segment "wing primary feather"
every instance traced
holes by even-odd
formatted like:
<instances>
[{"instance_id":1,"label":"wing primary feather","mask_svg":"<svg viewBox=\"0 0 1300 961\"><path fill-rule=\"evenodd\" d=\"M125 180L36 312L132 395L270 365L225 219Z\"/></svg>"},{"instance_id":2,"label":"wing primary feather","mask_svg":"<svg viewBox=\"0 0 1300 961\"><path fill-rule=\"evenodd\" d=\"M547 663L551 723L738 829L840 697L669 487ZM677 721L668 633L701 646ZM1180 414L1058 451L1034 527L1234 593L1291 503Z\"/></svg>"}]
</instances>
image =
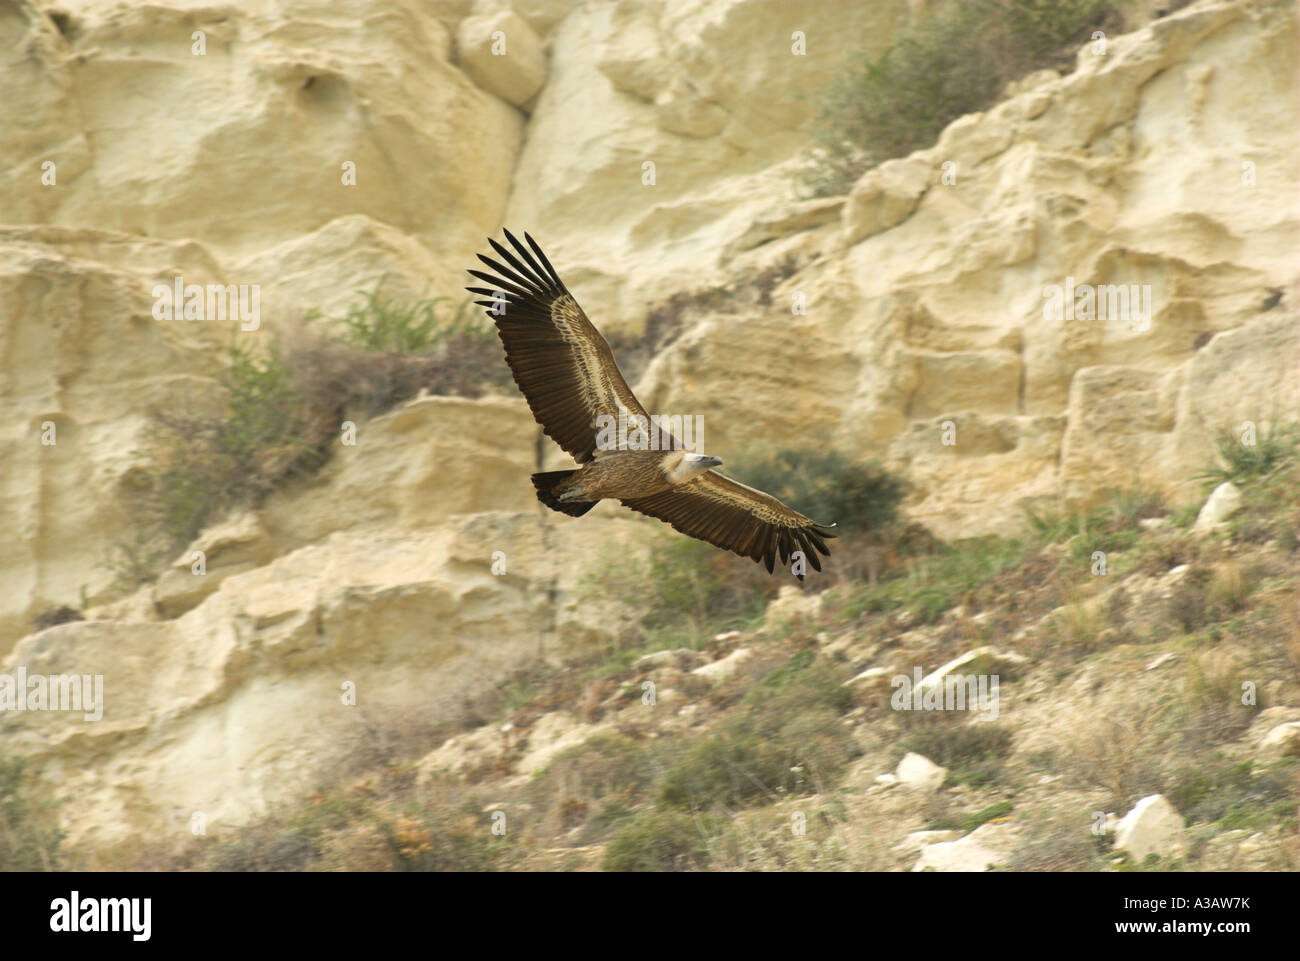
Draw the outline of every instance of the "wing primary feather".
<instances>
[{"instance_id":1,"label":"wing primary feather","mask_svg":"<svg viewBox=\"0 0 1300 961\"><path fill-rule=\"evenodd\" d=\"M537 263L529 252L516 237L506 229L505 233L511 244L515 247L519 254L529 265L541 284L545 288L551 288L548 275Z\"/></svg>"},{"instance_id":2,"label":"wing primary feather","mask_svg":"<svg viewBox=\"0 0 1300 961\"><path fill-rule=\"evenodd\" d=\"M545 267L547 272L560 290L566 293L568 293L557 273L540 247L534 239L525 231L525 238L530 246L537 255L541 263Z\"/></svg>"},{"instance_id":3,"label":"wing primary feather","mask_svg":"<svg viewBox=\"0 0 1300 961\"><path fill-rule=\"evenodd\" d=\"M825 556L830 556L829 550L819 535L816 533L814 528L807 528L805 532L818 552L822 553Z\"/></svg>"},{"instance_id":4,"label":"wing primary feather","mask_svg":"<svg viewBox=\"0 0 1300 961\"><path fill-rule=\"evenodd\" d=\"M494 250L501 256L523 277L528 280L541 291L546 292L547 285L538 271L531 270L527 267L510 251L494 240L490 242Z\"/></svg>"},{"instance_id":5,"label":"wing primary feather","mask_svg":"<svg viewBox=\"0 0 1300 961\"><path fill-rule=\"evenodd\" d=\"M482 271L472 269L468 272L485 282L495 285L495 289L510 293L525 301L537 296L523 288Z\"/></svg>"},{"instance_id":6,"label":"wing primary feather","mask_svg":"<svg viewBox=\"0 0 1300 961\"><path fill-rule=\"evenodd\" d=\"M535 281L531 281L519 275L513 270L482 254L477 254L478 258L500 275L526 291L528 296L537 297L543 296L545 292L538 288Z\"/></svg>"},{"instance_id":7,"label":"wing primary feather","mask_svg":"<svg viewBox=\"0 0 1300 961\"><path fill-rule=\"evenodd\" d=\"M820 561L805 531L801 530L796 530L796 536L802 545L806 559L810 562L815 570L819 572L821 571Z\"/></svg>"}]
</instances>

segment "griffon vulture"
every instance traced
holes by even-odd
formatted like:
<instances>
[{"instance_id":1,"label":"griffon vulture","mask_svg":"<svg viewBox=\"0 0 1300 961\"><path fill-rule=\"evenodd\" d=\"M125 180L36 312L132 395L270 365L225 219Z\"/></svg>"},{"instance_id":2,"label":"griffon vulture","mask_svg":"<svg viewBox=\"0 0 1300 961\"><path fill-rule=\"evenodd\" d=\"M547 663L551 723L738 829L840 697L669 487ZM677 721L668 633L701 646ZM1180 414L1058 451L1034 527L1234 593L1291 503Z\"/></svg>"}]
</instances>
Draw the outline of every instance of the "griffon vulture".
<instances>
[{"instance_id":1,"label":"griffon vulture","mask_svg":"<svg viewBox=\"0 0 1300 961\"><path fill-rule=\"evenodd\" d=\"M797 551L820 572L819 553L830 556L824 540L835 536L830 526L818 524L769 495L717 473L720 458L685 451L670 433L658 450L602 449L598 444L598 417L650 419L625 381L606 342L571 295L536 242L526 233L527 248L508 231L504 232L515 252L492 240L487 241L506 264L480 254L478 258L494 272L468 271L490 286L465 288L490 299L475 302L487 308L503 343L511 372L540 426L582 467L531 475L540 502L574 518L585 514L601 499L616 499L628 508L666 522L680 532L761 563L772 573L778 553L783 567ZM791 568L802 580L801 565Z\"/></svg>"}]
</instances>

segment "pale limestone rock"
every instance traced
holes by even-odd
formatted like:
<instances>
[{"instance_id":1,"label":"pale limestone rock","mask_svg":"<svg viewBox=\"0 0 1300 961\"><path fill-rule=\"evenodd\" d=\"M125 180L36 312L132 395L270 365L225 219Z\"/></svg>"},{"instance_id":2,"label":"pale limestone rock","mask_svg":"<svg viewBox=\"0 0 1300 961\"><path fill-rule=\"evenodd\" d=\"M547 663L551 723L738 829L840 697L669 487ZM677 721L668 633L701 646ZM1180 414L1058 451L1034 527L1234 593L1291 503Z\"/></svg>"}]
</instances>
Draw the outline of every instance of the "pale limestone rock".
<instances>
[{"instance_id":1,"label":"pale limestone rock","mask_svg":"<svg viewBox=\"0 0 1300 961\"><path fill-rule=\"evenodd\" d=\"M778 166L796 162L807 143L804 127L815 113L815 103L796 94L813 92L834 76L839 61L836 37L853 36L877 54L917 14L904 4L847 4L826 0L797 4L685 2L592 4L563 19L551 34L550 74L537 99L515 181L530 186L511 195L505 223L525 223L567 263L566 283L586 301L600 304L602 330L640 330L647 306L677 292L714 283L708 272L724 250L768 210L792 200L790 176ZM807 38L807 55L793 53L795 30ZM655 185L643 184L645 162L656 165ZM779 94L772 95L773 77L781 77Z\"/></svg>"},{"instance_id":2,"label":"pale limestone rock","mask_svg":"<svg viewBox=\"0 0 1300 961\"><path fill-rule=\"evenodd\" d=\"M281 489L269 498L262 513L266 526L277 542L298 545L312 543L338 530L429 529L456 515L488 510L529 511L538 506L528 474L535 469L533 445L538 429L522 396L473 398L424 395L359 425L354 446L339 445L329 462L309 481L298 487ZM509 543L488 544L485 556L497 549L506 551L506 572L510 572Z\"/></svg>"},{"instance_id":3,"label":"pale limestone rock","mask_svg":"<svg viewBox=\"0 0 1300 961\"><path fill-rule=\"evenodd\" d=\"M533 726L529 734L524 755L514 769L520 774L525 775L544 769L559 753L579 745L599 734L611 732L614 727L604 724L584 724L565 712L553 712L542 717Z\"/></svg>"},{"instance_id":4,"label":"pale limestone rock","mask_svg":"<svg viewBox=\"0 0 1300 961\"><path fill-rule=\"evenodd\" d=\"M870 667L844 682L844 686L849 686L873 693L886 693L890 688L890 681L898 672L892 668L886 667Z\"/></svg>"},{"instance_id":5,"label":"pale limestone rock","mask_svg":"<svg viewBox=\"0 0 1300 961\"><path fill-rule=\"evenodd\" d=\"M989 668L989 673L1007 672L1023 668L1029 663L1029 658L1016 652L999 650L990 645L984 645L966 652L946 663L922 678L918 686L922 693L936 689L942 691L945 678L951 675L961 675L966 667L977 662L986 662Z\"/></svg>"},{"instance_id":6,"label":"pale limestone rock","mask_svg":"<svg viewBox=\"0 0 1300 961\"><path fill-rule=\"evenodd\" d=\"M926 847L933 844L955 841L961 836L960 832L955 830L924 830L910 833L899 842L893 846L892 850L904 856L910 856L918 854Z\"/></svg>"},{"instance_id":7,"label":"pale limestone rock","mask_svg":"<svg viewBox=\"0 0 1300 961\"><path fill-rule=\"evenodd\" d=\"M218 588L227 577L259 567L273 559L273 547L259 516L254 512L247 512L204 530L157 581L152 592L163 618L174 618L195 606Z\"/></svg>"},{"instance_id":8,"label":"pale limestone rock","mask_svg":"<svg viewBox=\"0 0 1300 961\"><path fill-rule=\"evenodd\" d=\"M506 751L508 744L508 732L504 732L493 725L484 725L471 731L455 735L447 739L441 746L425 755L417 764L417 776L423 781L445 775L457 775L468 769L501 757Z\"/></svg>"},{"instance_id":9,"label":"pale limestone rock","mask_svg":"<svg viewBox=\"0 0 1300 961\"><path fill-rule=\"evenodd\" d=\"M638 657L632 664L633 670L654 670L667 667L685 670L691 667L693 663L697 661L699 656L697 652L688 648L680 648L673 650L665 650L649 653Z\"/></svg>"},{"instance_id":10,"label":"pale limestone rock","mask_svg":"<svg viewBox=\"0 0 1300 961\"><path fill-rule=\"evenodd\" d=\"M457 305L464 297L461 281L463 274L441 258L434 257L422 243L401 230L359 213L333 219L318 229L251 254L233 265L229 275L243 283L259 284L265 312L277 319L316 310L322 315L319 327L333 331L329 321L342 315L361 299L361 292L374 290L382 280L382 295L396 302L414 300L434 292L453 295Z\"/></svg>"},{"instance_id":11,"label":"pale limestone rock","mask_svg":"<svg viewBox=\"0 0 1300 961\"><path fill-rule=\"evenodd\" d=\"M1006 861L1015 848L1017 837L1011 825L1006 823L986 823L959 840L931 844L923 848L919 859L912 869L913 873L931 870L938 872L983 872Z\"/></svg>"},{"instance_id":12,"label":"pale limestone rock","mask_svg":"<svg viewBox=\"0 0 1300 961\"><path fill-rule=\"evenodd\" d=\"M459 23L457 41L461 66L480 87L516 106L523 107L530 102L546 82L547 60L542 43L528 23L513 11L504 10L493 14L467 17Z\"/></svg>"},{"instance_id":13,"label":"pale limestone rock","mask_svg":"<svg viewBox=\"0 0 1300 961\"><path fill-rule=\"evenodd\" d=\"M69 5L78 25L71 41L58 36L46 18L6 11L5 33L14 39L0 67L7 96L6 162L1 177L8 223L80 224L174 240L197 239L224 259L237 260L318 229L338 217L362 212L421 241L436 258L461 260L500 222L524 121L515 109L477 88L451 61L451 37L434 4L402 4L377 17L368 6L336 8L323 18L312 5L254 5L224 10L221 18L206 18L187 5L108 4L81 0ZM40 164L50 158L58 163L58 189L40 186ZM192 54L190 36L200 23L206 35L206 57ZM344 163L355 164L357 187L343 185ZM125 126L139 134L119 136Z\"/></svg>"},{"instance_id":14,"label":"pale limestone rock","mask_svg":"<svg viewBox=\"0 0 1300 961\"><path fill-rule=\"evenodd\" d=\"M1155 670L1177 657L1177 652L1170 651L1164 653L1153 659L1150 663L1146 665L1145 670L1150 671Z\"/></svg>"},{"instance_id":15,"label":"pale limestone rock","mask_svg":"<svg viewBox=\"0 0 1300 961\"><path fill-rule=\"evenodd\" d=\"M674 79L654 97L656 116L660 128L666 132L699 138L707 138L721 133L729 118L727 111L717 104L700 97L684 83Z\"/></svg>"},{"instance_id":16,"label":"pale limestone rock","mask_svg":"<svg viewBox=\"0 0 1300 961\"><path fill-rule=\"evenodd\" d=\"M1127 851L1135 862L1141 863L1151 852L1163 857L1175 856L1185 849L1186 841L1182 817L1162 795L1151 795L1140 800L1116 825L1114 835L1116 849Z\"/></svg>"},{"instance_id":17,"label":"pale limestone rock","mask_svg":"<svg viewBox=\"0 0 1300 961\"><path fill-rule=\"evenodd\" d=\"M807 592L793 585L784 585L779 589L777 597L768 603L764 619L764 630L776 630L782 625L814 619L821 608L822 594Z\"/></svg>"},{"instance_id":18,"label":"pale limestone rock","mask_svg":"<svg viewBox=\"0 0 1300 961\"><path fill-rule=\"evenodd\" d=\"M653 410L706 413L714 452L793 435L880 456L915 482L908 512L944 537L1016 530L1023 504L1076 509L1138 476L1188 504L1220 430L1300 408L1297 248L1294 8L1289 3L1197 3L1110 42L1105 58L1081 49L1076 74L1025 78L1009 101L950 124L934 147L894 162L900 181L862 205L846 245L849 198L794 202L789 175L798 164L816 89L837 69L840 37L863 37L879 53L927 4L412 4L376 19L367 8L250 7L205 24L207 59L156 38L191 34L194 9L74 0L69 37L29 7L2 5L5 132L3 262L1 530L0 657L105 670L111 716L91 730L3 719L6 745L32 758L32 772L80 802L64 811L75 839L183 835L196 808L233 823L295 796L342 743L364 751L362 726L336 707L342 678L358 679L359 706L424 719L445 710L440 702L498 682L512 657L597 642L606 611L568 612L570 597L594 530L631 550L655 524L603 506L580 522L541 513L527 481L537 429L522 401L425 399L361 425L362 442L316 477L273 495L263 514L275 561L235 575L172 621L159 621L152 588L118 599L97 561L130 527L119 509L151 409L212 388L229 325L154 321L150 289L180 273L188 282L261 284L265 330L313 306L335 313L383 272L395 293L461 296L459 271L502 222L529 227L604 331L640 331L650 309L676 294L739 283L792 257L797 266L766 304L694 309L636 387ZM452 40L465 18L512 11L554 52L521 150L524 117L453 64ZM1150 284L1150 322L1044 318L1044 286ZM43 607L79 603L84 590L92 620L24 636ZM160 584L169 614L196 599ZM38 187L44 160L57 161L58 187ZM43 421L58 424L59 446L39 446ZM509 573L483 573L501 545ZM792 31L806 33L808 56L791 54ZM357 188L339 182L346 161L356 163ZM1241 183L1243 159L1255 164L1256 185ZM775 378L770 357L799 358Z\"/></svg>"},{"instance_id":19,"label":"pale limestone rock","mask_svg":"<svg viewBox=\"0 0 1300 961\"><path fill-rule=\"evenodd\" d=\"M1300 708L1283 706L1274 706L1262 710L1253 720L1245 738L1249 744L1258 749L1266 737L1277 728L1295 722L1300 722Z\"/></svg>"},{"instance_id":20,"label":"pale limestone rock","mask_svg":"<svg viewBox=\"0 0 1300 961\"><path fill-rule=\"evenodd\" d=\"M230 331L202 323L153 319L151 288L178 273L196 284L224 281L219 265L199 243L171 243L97 230L57 227L7 227L0 230L4 256L0 261L1 326L0 389L8 415L0 428L0 459L5 465L5 483L0 492L0 568L4 569L5 589L0 594L0 657L30 629L31 619L45 606L105 603L111 596L114 573L101 563L128 534L130 518L124 499L136 484L134 450L147 444L150 410L170 406L181 393L202 396L219 368L218 349ZM53 424L55 444L42 444L45 423Z\"/></svg>"},{"instance_id":21,"label":"pale limestone rock","mask_svg":"<svg viewBox=\"0 0 1300 961\"><path fill-rule=\"evenodd\" d=\"M887 161L866 173L854 186L843 209L844 241L851 245L897 225L913 213L928 188L935 171L928 158L914 157Z\"/></svg>"},{"instance_id":22,"label":"pale limestone rock","mask_svg":"<svg viewBox=\"0 0 1300 961\"><path fill-rule=\"evenodd\" d=\"M1300 756L1300 722L1290 722L1279 725L1268 732L1260 741L1260 760L1267 762L1274 761L1289 757Z\"/></svg>"},{"instance_id":23,"label":"pale limestone rock","mask_svg":"<svg viewBox=\"0 0 1300 961\"><path fill-rule=\"evenodd\" d=\"M899 763L894 773L900 783L920 793L932 793L941 787L948 773L946 768L937 765L921 755L913 752L908 752Z\"/></svg>"},{"instance_id":24,"label":"pale limestone rock","mask_svg":"<svg viewBox=\"0 0 1300 961\"><path fill-rule=\"evenodd\" d=\"M79 799L64 819L73 839L107 849L145 835L161 839L187 837L190 814L202 810L212 824L243 824L273 803L290 801L315 788L324 771L379 751L375 730L401 740L415 757L427 729L458 716L463 699L488 691L538 652L539 641L556 652L582 652L594 627L561 618L584 574L563 561L586 536L570 527L553 527L537 511L459 515L430 531L336 533L255 569L229 576L202 602L171 621L91 620L64 624L25 638L0 663L0 672L101 674L104 678L105 709L98 723L64 712L0 713L0 733L7 751L29 757L34 778L52 778ZM493 576L488 546L497 540L510 546L509 574ZM454 760L454 754L473 753L465 744L452 744L438 760ZM343 702L348 690L355 691L355 707Z\"/></svg>"},{"instance_id":25,"label":"pale limestone rock","mask_svg":"<svg viewBox=\"0 0 1300 961\"><path fill-rule=\"evenodd\" d=\"M756 215L742 233L728 244L721 257L722 262L728 263L741 253L782 238L814 229L833 222L840 213L845 202L843 197L819 198L779 205Z\"/></svg>"},{"instance_id":26,"label":"pale limestone rock","mask_svg":"<svg viewBox=\"0 0 1300 961\"><path fill-rule=\"evenodd\" d=\"M1223 523L1240 508L1242 500L1240 489L1229 480L1217 486L1206 501L1198 515L1193 528L1194 533L1207 534Z\"/></svg>"},{"instance_id":27,"label":"pale limestone rock","mask_svg":"<svg viewBox=\"0 0 1300 961\"><path fill-rule=\"evenodd\" d=\"M752 658L753 654L748 648L738 648L725 657L695 669L690 673L694 675L716 683L733 676L739 668Z\"/></svg>"}]
</instances>

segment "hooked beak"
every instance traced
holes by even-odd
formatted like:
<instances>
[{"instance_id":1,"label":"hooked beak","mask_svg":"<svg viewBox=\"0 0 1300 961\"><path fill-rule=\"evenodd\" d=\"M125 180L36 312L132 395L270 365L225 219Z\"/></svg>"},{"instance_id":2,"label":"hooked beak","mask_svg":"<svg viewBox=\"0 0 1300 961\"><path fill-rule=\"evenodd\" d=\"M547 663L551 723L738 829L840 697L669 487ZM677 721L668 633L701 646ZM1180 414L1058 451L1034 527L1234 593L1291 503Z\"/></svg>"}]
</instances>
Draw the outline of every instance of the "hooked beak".
<instances>
[{"instance_id":1,"label":"hooked beak","mask_svg":"<svg viewBox=\"0 0 1300 961\"><path fill-rule=\"evenodd\" d=\"M722 465L723 461L719 458L715 456L708 456L703 458L702 462L705 466L710 468Z\"/></svg>"}]
</instances>

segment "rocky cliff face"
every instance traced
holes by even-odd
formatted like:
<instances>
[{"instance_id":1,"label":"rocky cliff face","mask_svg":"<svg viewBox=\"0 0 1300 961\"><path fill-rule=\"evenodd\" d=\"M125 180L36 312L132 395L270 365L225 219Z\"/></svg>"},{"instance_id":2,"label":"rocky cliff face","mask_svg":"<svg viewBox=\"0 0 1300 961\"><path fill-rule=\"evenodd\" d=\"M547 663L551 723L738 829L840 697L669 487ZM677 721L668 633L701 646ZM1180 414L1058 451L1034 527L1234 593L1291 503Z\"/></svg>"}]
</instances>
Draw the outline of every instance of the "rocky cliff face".
<instances>
[{"instance_id":1,"label":"rocky cliff face","mask_svg":"<svg viewBox=\"0 0 1300 961\"><path fill-rule=\"evenodd\" d=\"M42 775L79 800L66 811L73 835L113 844L149 831L185 831L194 810L234 823L306 788L366 726L434 723L528 652L573 650L601 621L572 607L591 528L556 523L538 510L525 476L537 463L535 424L519 397L421 398L363 425L359 446L341 449L321 474L202 535L209 570L196 587L188 559L130 598L116 596L102 559L130 530L122 509L150 413L212 386L230 324L154 318L155 284L259 284L263 338L308 309L337 310L384 273L397 294L458 296L465 266L503 223L533 232L601 328L634 337L671 297L776 277L761 299L684 306L681 329L638 380L648 410L704 415L710 451L721 453L778 435L879 455L915 483L910 513L943 536L1013 531L1024 504L1090 506L1106 488L1140 482L1185 500L1218 428L1293 416L1300 407L1296 88L1297 25L1293 4L1206 0L1079 51L1076 71L1029 76L997 108L953 122L934 147L871 170L846 197L799 200L791 186L815 92L850 47L878 51L933 3L544 3L148 5L83 0L2 7L4 100L3 355L0 666L106 676L105 720L89 725L49 713L3 718L5 747L33 756ZM1126 311L1050 310L1053 289L1137 287ZM612 542L636 543L642 521L603 507L592 516ZM84 606L87 620L30 633L35 615L58 605ZM493 551L505 552L507 574L491 573Z\"/></svg>"}]
</instances>

